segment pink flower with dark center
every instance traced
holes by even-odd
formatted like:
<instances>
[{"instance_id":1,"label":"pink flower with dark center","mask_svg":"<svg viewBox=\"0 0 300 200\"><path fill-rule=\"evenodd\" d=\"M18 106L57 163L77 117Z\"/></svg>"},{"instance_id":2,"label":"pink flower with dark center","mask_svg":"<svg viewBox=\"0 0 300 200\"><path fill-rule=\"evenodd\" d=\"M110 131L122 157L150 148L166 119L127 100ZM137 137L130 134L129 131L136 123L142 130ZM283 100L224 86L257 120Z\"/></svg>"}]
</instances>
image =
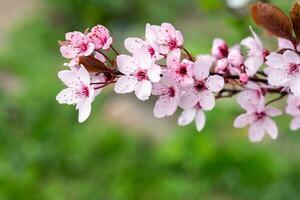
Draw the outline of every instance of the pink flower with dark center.
<instances>
[{"instance_id":1,"label":"pink flower with dark center","mask_svg":"<svg viewBox=\"0 0 300 200\"><path fill-rule=\"evenodd\" d=\"M158 50L160 54L166 55L171 51L182 47L183 43L183 37L180 31L176 30L170 23L162 23L161 26L151 25L147 24L148 29L147 34L149 36L148 39L150 41L158 46Z\"/></svg>"},{"instance_id":2,"label":"pink flower with dark center","mask_svg":"<svg viewBox=\"0 0 300 200\"><path fill-rule=\"evenodd\" d=\"M252 76L256 73L263 64L265 60L265 57L269 55L269 54L268 50L264 49L261 41L257 34L253 31L252 27L250 25L250 29L253 35L253 37L249 37L243 40L241 43L244 46L248 49L248 58L246 59L244 64L247 75Z\"/></svg>"},{"instance_id":3,"label":"pink flower with dark center","mask_svg":"<svg viewBox=\"0 0 300 200\"><path fill-rule=\"evenodd\" d=\"M72 71L68 70L60 71L58 75L60 79L64 82L68 88L67 88L63 90L58 94L56 98L59 103L62 104L66 104L71 105L76 104L76 109L80 110L79 111L79 119L78 117L79 122L83 122L89 117L91 110L91 104L93 101L95 96L95 92L94 88L90 85L91 81L90 75L89 74L87 70L82 66L81 65L80 69ZM100 92L99 90L98 93Z\"/></svg>"},{"instance_id":4,"label":"pink flower with dark center","mask_svg":"<svg viewBox=\"0 0 300 200\"><path fill-rule=\"evenodd\" d=\"M162 118L164 117L173 115L177 109L181 95L181 92L177 86L176 82L175 82L170 78L168 74L165 74L160 82L153 85L153 89L152 94L158 96L159 96L159 98L156 103L154 109L154 116L158 118Z\"/></svg>"},{"instance_id":5,"label":"pink flower with dark center","mask_svg":"<svg viewBox=\"0 0 300 200\"><path fill-rule=\"evenodd\" d=\"M299 71L300 65L300 58L298 54L290 50L286 50L283 54L271 53L267 58L266 65L270 66L268 74L268 80L269 84L278 87L285 87L291 90L292 93L297 96L300 97L300 69Z\"/></svg>"},{"instance_id":6,"label":"pink flower with dark center","mask_svg":"<svg viewBox=\"0 0 300 200\"><path fill-rule=\"evenodd\" d=\"M254 82L250 81L245 85L245 89L241 92L239 94L237 97L237 101L240 106L244 109L247 110L248 107L257 106L255 105L263 104L264 102L264 95L260 85Z\"/></svg>"},{"instance_id":7,"label":"pink flower with dark center","mask_svg":"<svg viewBox=\"0 0 300 200\"><path fill-rule=\"evenodd\" d=\"M156 83L160 81L161 77L160 78L161 72L161 67L155 64L151 57L150 53L143 51L135 51L133 55L134 56L122 55L117 56L117 65L120 72L125 75L120 76L117 81L115 87L115 92L123 94L124 93L130 93L134 91L136 95L140 100L144 101L148 99L151 94L152 88L152 83Z\"/></svg>"},{"instance_id":8,"label":"pink flower with dark center","mask_svg":"<svg viewBox=\"0 0 300 200\"><path fill-rule=\"evenodd\" d=\"M194 84L187 86L184 90L185 92L181 99L180 104L184 109L191 109L199 103L199 104L203 110L211 110L215 105L215 97L213 92L218 92L223 89L224 84L224 80L222 76L216 75L209 76L209 71L213 63L214 59L210 56L199 56L194 64Z\"/></svg>"},{"instance_id":9,"label":"pink flower with dark center","mask_svg":"<svg viewBox=\"0 0 300 200\"><path fill-rule=\"evenodd\" d=\"M184 86L191 84L193 84L194 81L193 76L193 67L194 63L186 59L180 61L181 53L180 49L176 49L168 54L167 59L167 67L172 77L174 77L177 82Z\"/></svg>"},{"instance_id":10,"label":"pink flower with dark center","mask_svg":"<svg viewBox=\"0 0 300 200\"><path fill-rule=\"evenodd\" d=\"M197 104L194 108L186 110L183 111L178 119L178 123L180 126L184 126L188 125L194 121L195 120L196 127L199 132L202 131L205 125L206 119L204 112L200 105L201 104Z\"/></svg>"},{"instance_id":11,"label":"pink flower with dark center","mask_svg":"<svg viewBox=\"0 0 300 200\"><path fill-rule=\"evenodd\" d=\"M110 35L110 34L109 30L105 27L101 25L98 25L92 28L90 33L88 33L88 36L90 40L94 43L95 47L95 49L100 50L98 49L102 49L106 50L109 49L111 44L112 44L113 40L113 39Z\"/></svg>"},{"instance_id":12,"label":"pink flower with dark center","mask_svg":"<svg viewBox=\"0 0 300 200\"><path fill-rule=\"evenodd\" d=\"M61 51L63 57L70 59L74 59L79 56L88 56L92 54L95 48L95 46L89 39L86 35L80 32L74 31L76 32L71 32L66 34L66 41L62 42L61 43L60 51Z\"/></svg>"},{"instance_id":13,"label":"pink flower with dark center","mask_svg":"<svg viewBox=\"0 0 300 200\"><path fill-rule=\"evenodd\" d=\"M293 118L290 124L290 129L294 131L299 129L300 127L300 98L296 96L291 95L288 97L286 109L286 113L292 116Z\"/></svg>"},{"instance_id":14,"label":"pink flower with dark center","mask_svg":"<svg viewBox=\"0 0 300 200\"><path fill-rule=\"evenodd\" d=\"M276 108L270 107L266 107L261 103L257 105L248 106L246 110L247 112L244 114L242 114L235 119L234 123L234 127L237 128L243 128L247 126L248 125L250 126L249 131L249 139L253 142L261 142L266 132L272 139L276 139L278 135L278 129L276 124L271 118L271 117L275 117L281 115L282 113L281 111Z\"/></svg>"}]
</instances>

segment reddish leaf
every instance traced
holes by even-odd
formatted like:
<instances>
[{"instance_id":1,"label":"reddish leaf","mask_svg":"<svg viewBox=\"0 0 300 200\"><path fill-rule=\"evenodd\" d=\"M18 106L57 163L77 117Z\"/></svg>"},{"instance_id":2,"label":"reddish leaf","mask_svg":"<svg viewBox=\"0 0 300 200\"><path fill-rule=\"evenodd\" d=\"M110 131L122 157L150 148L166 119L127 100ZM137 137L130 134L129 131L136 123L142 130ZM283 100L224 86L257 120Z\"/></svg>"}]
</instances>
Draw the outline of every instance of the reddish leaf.
<instances>
[{"instance_id":1,"label":"reddish leaf","mask_svg":"<svg viewBox=\"0 0 300 200\"><path fill-rule=\"evenodd\" d=\"M260 26L273 35L293 41L294 40L293 33L293 26L291 21L289 17L282 12L279 8L271 4L258 2L258 3L251 5L250 10L251 10L251 14L253 19L258 26Z\"/></svg>"},{"instance_id":2,"label":"reddish leaf","mask_svg":"<svg viewBox=\"0 0 300 200\"><path fill-rule=\"evenodd\" d=\"M297 40L300 41L300 6L298 2L296 3L295 3L291 10L290 15L293 25L293 27Z\"/></svg>"},{"instance_id":3,"label":"reddish leaf","mask_svg":"<svg viewBox=\"0 0 300 200\"><path fill-rule=\"evenodd\" d=\"M83 66L90 72L106 72L110 70L105 64L91 56L88 57L82 56L83 57L79 57L79 64L85 65Z\"/></svg>"}]
</instances>

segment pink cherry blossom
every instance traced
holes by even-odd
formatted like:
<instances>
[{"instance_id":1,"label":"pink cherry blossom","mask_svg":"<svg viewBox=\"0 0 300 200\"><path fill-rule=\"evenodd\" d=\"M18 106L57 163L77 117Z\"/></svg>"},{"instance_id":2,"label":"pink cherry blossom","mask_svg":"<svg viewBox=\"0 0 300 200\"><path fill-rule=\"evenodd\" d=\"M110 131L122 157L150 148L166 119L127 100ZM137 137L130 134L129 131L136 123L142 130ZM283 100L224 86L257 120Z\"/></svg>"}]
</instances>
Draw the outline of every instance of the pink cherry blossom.
<instances>
[{"instance_id":1,"label":"pink cherry blossom","mask_svg":"<svg viewBox=\"0 0 300 200\"><path fill-rule=\"evenodd\" d=\"M151 94L152 86L152 82L155 83L159 82L161 77L160 78L161 72L161 67L155 64L149 52L139 51L135 51L133 56L123 55L119 55L117 58L117 65L120 72L125 74L118 78L115 87L115 92L123 94L124 93L129 93L135 91L136 96L143 101L147 100Z\"/></svg>"},{"instance_id":2,"label":"pink cherry blossom","mask_svg":"<svg viewBox=\"0 0 300 200\"><path fill-rule=\"evenodd\" d=\"M242 92L241 91L237 97L237 101L240 106L246 110L250 107L263 104L264 102L264 95L260 85L250 81L244 86L245 88Z\"/></svg>"},{"instance_id":3,"label":"pink cherry blossom","mask_svg":"<svg viewBox=\"0 0 300 200\"><path fill-rule=\"evenodd\" d=\"M293 43L289 40L282 38L278 38L278 50L288 49L293 50L295 50L295 47Z\"/></svg>"},{"instance_id":4,"label":"pink cherry blossom","mask_svg":"<svg viewBox=\"0 0 300 200\"><path fill-rule=\"evenodd\" d=\"M290 124L290 129L292 130L296 130L300 128L300 98L296 96L290 95L288 98L287 102L286 113L292 116L293 118Z\"/></svg>"},{"instance_id":5,"label":"pink cherry blossom","mask_svg":"<svg viewBox=\"0 0 300 200\"><path fill-rule=\"evenodd\" d=\"M181 126L185 126L191 123L195 120L196 126L196 127L199 132L202 131L205 125L206 119L204 112L199 104L197 104L194 108L186 110L183 111L178 119L178 124Z\"/></svg>"},{"instance_id":6,"label":"pink cherry blossom","mask_svg":"<svg viewBox=\"0 0 300 200\"><path fill-rule=\"evenodd\" d=\"M63 57L70 59L73 59L79 56L88 56L92 54L95 48L95 46L89 39L86 35L80 32L77 31L73 32L66 33L66 41L60 43L63 45L60 47L60 51L61 51Z\"/></svg>"},{"instance_id":7,"label":"pink cherry blossom","mask_svg":"<svg viewBox=\"0 0 300 200\"><path fill-rule=\"evenodd\" d=\"M164 74L163 78L162 79L159 83L154 83L153 88L152 94L158 96L159 96L159 98L156 103L154 109L154 116L158 118L162 118L164 117L173 115L177 109L181 95L181 92L177 86L177 83L173 81L174 80L170 78L168 74Z\"/></svg>"},{"instance_id":8,"label":"pink cherry blossom","mask_svg":"<svg viewBox=\"0 0 300 200\"><path fill-rule=\"evenodd\" d=\"M222 76L216 75L209 76L209 71L213 63L214 59L210 56L198 56L198 57L194 65L194 84L190 85L185 88L185 92L181 99L180 104L184 109L189 109L193 108L196 104L200 103L199 104L203 110L211 110L215 105L215 97L213 92L218 92L223 89L224 84L224 80Z\"/></svg>"},{"instance_id":9,"label":"pink cherry blossom","mask_svg":"<svg viewBox=\"0 0 300 200\"><path fill-rule=\"evenodd\" d=\"M102 49L106 50L109 49L111 44L112 44L113 40L113 39L110 35L110 34L109 30L105 27L101 25L98 25L92 28L90 33L88 33L88 36L90 40L94 43L95 47L95 49L100 50L98 49Z\"/></svg>"},{"instance_id":10,"label":"pink cherry blossom","mask_svg":"<svg viewBox=\"0 0 300 200\"><path fill-rule=\"evenodd\" d=\"M242 67L244 60L244 59L241 53L240 48L238 45L234 46L230 49L224 40L220 39L215 39L213 43L212 51L211 52L212 54L217 60L215 71L218 73L223 74L228 73L232 75L239 75L242 71Z\"/></svg>"},{"instance_id":11,"label":"pink cherry blossom","mask_svg":"<svg viewBox=\"0 0 300 200\"><path fill-rule=\"evenodd\" d=\"M186 59L180 60L181 54L181 53L180 49L176 49L169 53L167 57L167 66L170 73L175 79L177 82L184 86L186 86L194 83L193 74L193 67L194 63Z\"/></svg>"},{"instance_id":12,"label":"pink cherry blossom","mask_svg":"<svg viewBox=\"0 0 300 200\"><path fill-rule=\"evenodd\" d=\"M241 43L244 46L248 49L248 58L246 59L244 64L247 75L252 76L256 73L263 64L264 62L265 57L269 54L269 52L263 48L263 45L260 39L257 34L253 31L252 27L250 27L250 29L253 35L253 37L249 37L243 40Z\"/></svg>"},{"instance_id":13,"label":"pink cherry blossom","mask_svg":"<svg viewBox=\"0 0 300 200\"><path fill-rule=\"evenodd\" d=\"M171 51L176 49L177 48L181 48L183 44L183 37L180 31L176 30L172 24L168 23L162 23L161 26L153 25L148 25L147 23L147 30L146 34L148 41L154 43L158 45L159 53L166 55Z\"/></svg>"},{"instance_id":14,"label":"pink cherry blossom","mask_svg":"<svg viewBox=\"0 0 300 200\"><path fill-rule=\"evenodd\" d=\"M67 88L63 90L58 94L56 98L59 103L62 104L66 104L71 105L76 104L76 108L79 112L79 117L78 119L80 123L85 121L89 116L91 111L91 104L94 99L95 95L95 91L93 87L91 85L90 87L91 80L90 75L86 69L82 66L81 66L79 70L73 71L68 70L60 71L58 74L59 77L64 83L68 88Z\"/></svg>"},{"instance_id":15,"label":"pink cherry blossom","mask_svg":"<svg viewBox=\"0 0 300 200\"><path fill-rule=\"evenodd\" d=\"M281 115L282 113L281 111L276 108L272 107L264 107L264 104L257 104L259 105L248 106L246 110L247 112L237 117L234 122L234 127L237 128L243 128L249 125L249 139L253 142L261 142L266 132L272 139L276 139L278 135L278 129L276 124L271 118L271 117L275 117Z\"/></svg>"},{"instance_id":16,"label":"pink cherry blossom","mask_svg":"<svg viewBox=\"0 0 300 200\"><path fill-rule=\"evenodd\" d=\"M269 55L266 59L267 59L266 64L270 67L268 76L268 80L269 84L274 86L281 87L286 87L291 90L291 92L295 95L300 97L300 59L299 55L294 52L290 50L286 50L283 54L273 53Z\"/></svg>"}]
</instances>

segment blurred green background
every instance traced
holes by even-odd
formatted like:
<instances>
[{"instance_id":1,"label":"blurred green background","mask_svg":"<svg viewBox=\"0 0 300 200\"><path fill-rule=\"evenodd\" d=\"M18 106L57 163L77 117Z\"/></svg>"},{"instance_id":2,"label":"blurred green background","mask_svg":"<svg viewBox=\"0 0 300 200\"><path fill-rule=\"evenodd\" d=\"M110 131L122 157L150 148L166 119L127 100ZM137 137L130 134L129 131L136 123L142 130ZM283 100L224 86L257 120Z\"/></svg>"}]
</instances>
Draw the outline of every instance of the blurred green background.
<instances>
[{"instance_id":1,"label":"blurred green background","mask_svg":"<svg viewBox=\"0 0 300 200\"><path fill-rule=\"evenodd\" d=\"M128 36L143 36L146 23L158 24L162 22L171 22L184 34L186 47L194 53L209 53L213 38L222 37L233 45L249 34L248 25L251 24L246 7L236 9L228 6L225 1L217 0L67 0L0 0L0 193L0 200L125 200L151 200L155 199L180 200L192 199L227 200L236 199L251 200L255 199L262 200L300 199L300 135L296 132L290 132L288 128L289 120L287 116L276 119L280 129L280 137L275 141L265 138L264 142L255 145L249 142L246 129L235 129L231 126L235 117L242 112L235 103L234 99L220 101L212 112L207 113L207 122L205 130L201 133L196 132L194 124L184 128L176 126L176 117L162 120L154 119L152 115L153 102L142 103L131 95L115 95L110 87L93 103L93 111L88 121L82 125L77 122L77 113L73 107L58 104L55 100L55 96L63 87L57 76L58 70L64 69L57 42L64 39L64 32L76 30L82 31L97 24L102 24L108 27L115 38L116 46L124 52L122 41ZM294 0L271 0L287 12ZM267 46L275 48L276 43L275 39L268 39ZM282 109L284 104L278 104Z\"/></svg>"}]
</instances>

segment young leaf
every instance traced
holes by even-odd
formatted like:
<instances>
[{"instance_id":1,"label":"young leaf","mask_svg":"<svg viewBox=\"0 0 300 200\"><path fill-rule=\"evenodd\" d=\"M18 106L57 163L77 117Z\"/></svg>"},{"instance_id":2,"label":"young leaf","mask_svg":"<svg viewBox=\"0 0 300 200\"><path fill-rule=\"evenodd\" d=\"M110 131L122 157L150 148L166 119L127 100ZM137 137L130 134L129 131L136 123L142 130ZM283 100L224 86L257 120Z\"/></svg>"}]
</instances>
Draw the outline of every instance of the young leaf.
<instances>
[{"instance_id":1,"label":"young leaf","mask_svg":"<svg viewBox=\"0 0 300 200\"><path fill-rule=\"evenodd\" d=\"M85 65L83 66L90 72L105 72L110 70L105 64L91 56L88 57L82 56L83 57L79 57L79 64Z\"/></svg>"},{"instance_id":2,"label":"young leaf","mask_svg":"<svg viewBox=\"0 0 300 200\"><path fill-rule=\"evenodd\" d=\"M251 5L250 10L251 10L251 14L253 19L257 25L262 27L263 28L273 35L293 41L294 40L293 33L293 26L291 21L289 17L283 13L284 12L277 7L271 4L258 2L258 3Z\"/></svg>"},{"instance_id":3,"label":"young leaf","mask_svg":"<svg viewBox=\"0 0 300 200\"><path fill-rule=\"evenodd\" d=\"M300 6L298 2L296 3L295 3L291 10L290 15L293 25L293 27L297 40L300 41Z\"/></svg>"}]
</instances>

